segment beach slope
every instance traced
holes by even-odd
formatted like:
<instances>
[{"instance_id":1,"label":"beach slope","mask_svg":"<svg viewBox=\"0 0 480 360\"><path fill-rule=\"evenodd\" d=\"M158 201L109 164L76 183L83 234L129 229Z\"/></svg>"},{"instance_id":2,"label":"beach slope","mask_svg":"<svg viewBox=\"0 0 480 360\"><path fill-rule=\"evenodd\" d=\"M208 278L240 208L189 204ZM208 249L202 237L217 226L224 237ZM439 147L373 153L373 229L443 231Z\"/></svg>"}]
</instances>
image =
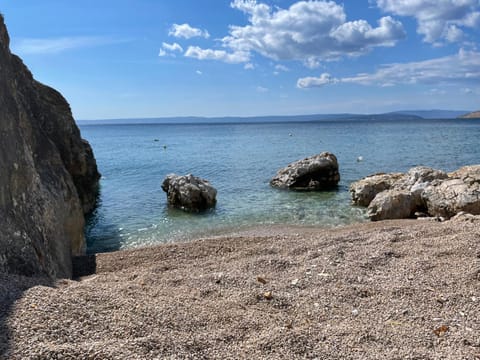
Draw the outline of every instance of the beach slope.
<instances>
[{"instance_id":1,"label":"beach slope","mask_svg":"<svg viewBox=\"0 0 480 360\"><path fill-rule=\"evenodd\" d=\"M263 227L196 241L97 255L97 273L78 280L60 280L53 286L32 286L13 304L5 321L8 340L7 359L45 358L162 359L293 359L308 358L333 359L480 359L480 217L463 216L443 223L425 220L403 220L361 224L335 229L284 227Z\"/></svg>"}]
</instances>

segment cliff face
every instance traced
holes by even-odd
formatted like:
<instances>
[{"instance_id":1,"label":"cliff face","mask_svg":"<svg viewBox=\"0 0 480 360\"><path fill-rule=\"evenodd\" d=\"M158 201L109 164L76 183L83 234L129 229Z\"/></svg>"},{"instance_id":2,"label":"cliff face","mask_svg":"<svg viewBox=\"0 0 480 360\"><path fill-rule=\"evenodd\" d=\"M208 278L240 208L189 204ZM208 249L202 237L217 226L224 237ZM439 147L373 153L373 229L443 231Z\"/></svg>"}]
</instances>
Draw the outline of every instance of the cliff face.
<instances>
[{"instance_id":1,"label":"cliff face","mask_svg":"<svg viewBox=\"0 0 480 360\"><path fill-rule=\"evenodd\" d=\"M0 14L0 229L0 272L18 273L26 275L45 274L54 277L71 277L71 255L81 255L85 249L84 228L84 214L92 210L95 205L99 176L92 151L88 143L81 139L80 132L73 119L69 105L58 92L34 80L30 72L18 57L10 53L8 35L3 19Z\"/></svg>"}]
</instances>

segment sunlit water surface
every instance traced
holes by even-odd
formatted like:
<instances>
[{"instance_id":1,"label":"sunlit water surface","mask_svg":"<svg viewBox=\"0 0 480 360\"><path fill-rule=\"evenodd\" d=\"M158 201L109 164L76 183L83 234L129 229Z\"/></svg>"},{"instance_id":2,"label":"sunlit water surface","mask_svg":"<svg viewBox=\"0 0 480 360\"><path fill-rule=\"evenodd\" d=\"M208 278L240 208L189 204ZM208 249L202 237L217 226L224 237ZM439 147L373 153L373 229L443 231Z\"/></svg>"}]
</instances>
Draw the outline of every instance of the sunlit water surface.
<instances>
[{"instance_id":1,"label":"sunlit water surface","mask_svg":"<svg viewBox=\"0 0 480 360\"><path fill-rule=\"evenodd\" d=\"M256 225L277 224L336 226L365 220L365 210L351 206L348 187L351 182L370 174L380 172L405 171L416 165L425 165L450 171L467 164L480 163L480 120L425 120L419 121L337 120L305 123L204 124L92 125L80 125L82 134L92 145L102 177L101 184L100 205L88 222L86 230L89 252L99 252L183 240L188 238ZM341 180L338 190L320 193L281 191L270 187L268 182L278 169L294 161L323 151L333 152L339 160ZM170 173L191 174L208 179L218 191L216 208L203 214L191 214L168 208L165 195L160 186L165 176Z\"/></svg>"}]
</instances>

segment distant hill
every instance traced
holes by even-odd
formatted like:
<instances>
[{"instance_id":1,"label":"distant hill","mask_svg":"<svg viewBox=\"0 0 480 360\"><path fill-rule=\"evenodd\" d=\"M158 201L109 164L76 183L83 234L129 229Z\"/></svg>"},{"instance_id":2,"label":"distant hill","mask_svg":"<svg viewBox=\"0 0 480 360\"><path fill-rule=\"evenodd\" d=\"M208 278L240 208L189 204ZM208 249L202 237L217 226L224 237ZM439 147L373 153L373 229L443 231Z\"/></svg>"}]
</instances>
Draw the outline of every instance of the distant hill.
<instances>
[{"instance_id":1,"label":"distant hill","mask_svg":"<svg viewBox=\"0 0 480 360\"><path fill-rule=\"evenodd\" d=\"M462 110L407 110L403 111L399 111L393 112L399 114L413 115L418 116L425 119L452 119L457 118L469 112L468 111Z\"/></svg>"},{"instance_id":2,"label":"distant hill","mask_svg":"<svg viewBox=\"0 0 480 360\"><path fill-rule=\"evenodd\" d=\"M480 110L478 111L477 111L465 114L462 114L459 118L471 119L475 119L480 118Z\"/></svg>"},{"instance_id":3,"label":"distant hill","mask_svg":"<svg viewBox=\"0 0 480 360\"><path fill-rule=\"evenodd\" d=\"M107 125L112 124L208 124L239 123L264 123L287 122L307 122L316 121L335 120L354 117L363 115L345 114L315 114L313 115L302 115L280 116L263 116L241 117L197 117L193 116L187 117L173 117L151 118L116 119L82 120L77 121L80 125L101 124Z\"/></svg>"},{"instance_id":4,"label":"distant hill","mask_svg":"<svg viewBox=\"0 0 480 360\"><path fill-rule=\"evenodd\" d=\"M367 120L375 120L379 121L386 120L412 120L421 119L421 117L410 114L397 113L375 114L354 114L344 113L342 114L324 114L302 115L280 116L235 117L182 117L148 118L122 119L79 120L76 121L80 125L93 125L150 124L221 124L244 123L268 123L291 122L306 122L329 121L344 121Z\"/></svg>"}]
</instances>

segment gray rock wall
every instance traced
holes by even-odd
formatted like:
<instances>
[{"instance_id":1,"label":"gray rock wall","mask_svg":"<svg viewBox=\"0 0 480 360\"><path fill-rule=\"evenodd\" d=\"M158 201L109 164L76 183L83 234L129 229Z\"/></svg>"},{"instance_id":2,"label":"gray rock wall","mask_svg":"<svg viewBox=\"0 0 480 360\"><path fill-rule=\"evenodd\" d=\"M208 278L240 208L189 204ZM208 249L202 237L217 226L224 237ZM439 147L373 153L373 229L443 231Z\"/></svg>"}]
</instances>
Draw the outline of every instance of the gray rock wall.
<instances>
[{"instance_id":1,"label":"gray rock wall","mask_svg":"<svg viewBox=\"0 0 480 360\"><path fill-rule=\"evenodd\" d=\"M8 35L3 18L0 14L0 271L25 275L46 274L52 277L71 277L71 256L81 254L85 251L84 226L84 214L94 209L99 177L95 160L89 144L81 138L79 130L74 121L68 103L58 92L36 81L21 60L10 52Z\"/></svg>"}]
</instances>

